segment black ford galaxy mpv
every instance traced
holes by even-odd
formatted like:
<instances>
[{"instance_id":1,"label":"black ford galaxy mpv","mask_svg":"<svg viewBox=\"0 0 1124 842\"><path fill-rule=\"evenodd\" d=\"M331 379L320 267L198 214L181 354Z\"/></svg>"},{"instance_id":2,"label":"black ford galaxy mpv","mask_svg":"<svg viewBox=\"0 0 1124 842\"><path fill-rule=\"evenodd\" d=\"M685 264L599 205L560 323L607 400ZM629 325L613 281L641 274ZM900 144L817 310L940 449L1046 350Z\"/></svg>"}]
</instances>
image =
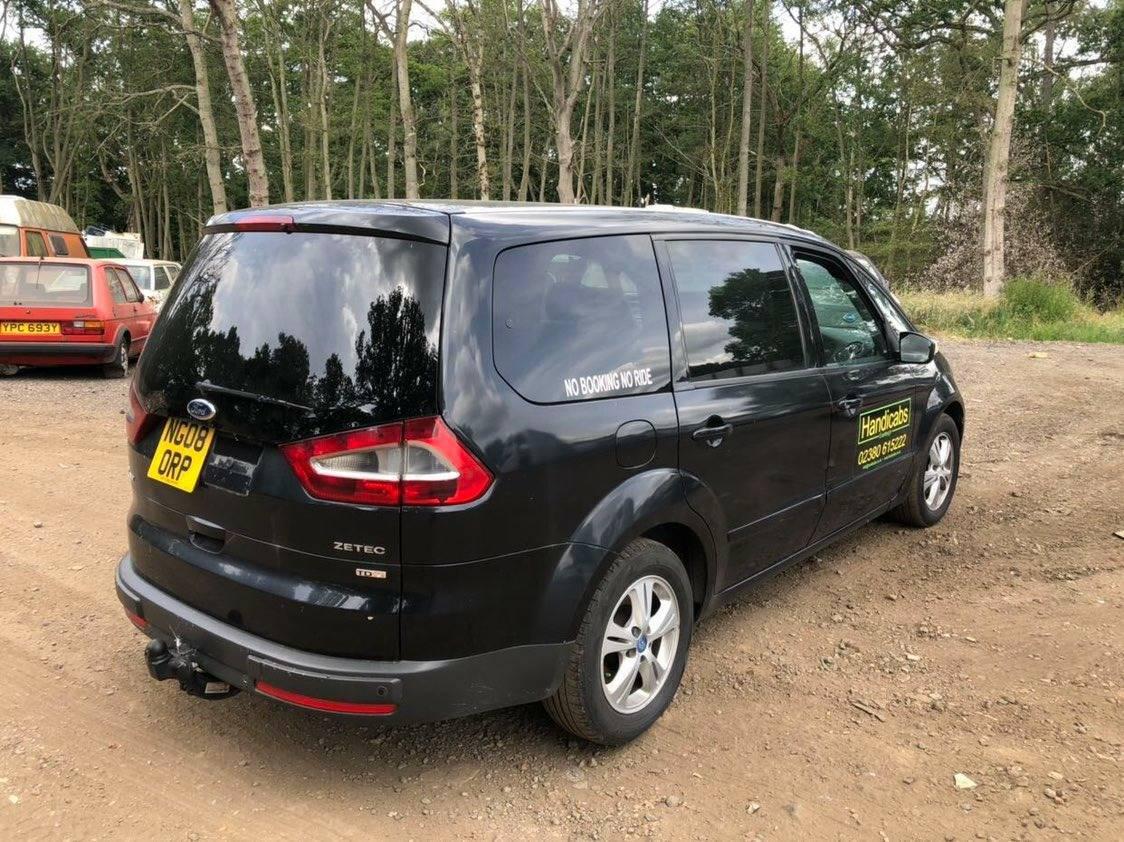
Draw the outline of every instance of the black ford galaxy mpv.
<instances>
[{"instance_id":1,"label":"black ford galaxy mpv","mask_svg":"<svg viewBox=\"0 0 1124 842\"><path fill-rule=\"evenodd\" d=\"M560 726L581 737L611 745L640 735L667 708L681 679L694 623L732 593L888 511L919 527L940 521L954 494L965 409L946 362L879 283L841 249L794 227L698 212L521 205L338 202L298 204L213 218L158 321L134 378L127 421L134 497L116 588L131 620L152 638L145 651L150 673L210 699L249 690L306 708L408 721L449 717L540 700Z\"/></svg>"}]
</instances>

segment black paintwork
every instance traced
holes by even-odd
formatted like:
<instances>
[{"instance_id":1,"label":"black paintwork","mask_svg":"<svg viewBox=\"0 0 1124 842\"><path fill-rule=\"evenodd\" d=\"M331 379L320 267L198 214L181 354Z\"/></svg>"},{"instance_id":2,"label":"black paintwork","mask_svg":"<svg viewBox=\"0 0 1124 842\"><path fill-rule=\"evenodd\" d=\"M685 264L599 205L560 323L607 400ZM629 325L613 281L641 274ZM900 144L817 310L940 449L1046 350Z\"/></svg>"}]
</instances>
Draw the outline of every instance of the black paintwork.
<instances>
[{"instance_id":1,"label":"black paintwork","mask_svg":"<svg viewBox=\"0 0 1124 842\"><path fill-rule=\"evenodd\" d=\"M890 358L862 365L825 365L811 302L793 262L794 250L814 251L845 263L864 284L874 283L834 245L795 227L711 214L663 210L456 203L299 203L266 211L290 214L303 234L234 234L232 225L255 212L239 211L214 219L194 261L186 267L165 315L192 300L192 275L209 271L202 260L222 238L257 237L263 249L288 236L325 237L325 286L333 283L329 240L358 234L446 252L440 312L434 310L434 278L413 278L407 286L437 349L431 407L425 396L397 407L361 400L317 402L316 388L269 395L311 405L308 414L247 400L220 404L218 445L199 488L190 496L145 478L158 428L129 453L134 486L128 570L152 590L244 633L310 654L390 663L462 659L535 646L552 647L573 640L587 601L614 553L642 534L670 543L689 566L700 616L745 583L779 569L894 505L936 417L948 410L963 425L963 404L943 356L921 366ZM670 383L652 393L559 403L533 403L514 390L494 364L493 270L502 251L530 243L617 235L650 240L666 307ZM663 245L669 238L748 239L776 244L795 297L805 354L805 368L723 379L690 380L674 280ZM305 494L275 445L287 440L437 411L496 478L486 497L469 505L437 508L372 508L314 501ZM205 365L190 370L180 358L194 333L186 331L171 343L172 327L155 330L137 377L141 400L154 412L182 417L187 400L203 395L198 378L264 392L283 383ZM907 452L872 471L856 472L856 422L839 411L840 400L876 406L902 397L912 399L913 421ZM485 708L547 696L540 671L522 694L505 691ZM890 348L910 323L891 303L882 315ZM334 548L337 541L379 546L384 552L375 558ZM331 336L333 321L311 315L317 335ZM273 293L283 302L289 281L278 275ZM358 578L356 567L381 571L385 579Z\"/></svg>"}]
</instances>

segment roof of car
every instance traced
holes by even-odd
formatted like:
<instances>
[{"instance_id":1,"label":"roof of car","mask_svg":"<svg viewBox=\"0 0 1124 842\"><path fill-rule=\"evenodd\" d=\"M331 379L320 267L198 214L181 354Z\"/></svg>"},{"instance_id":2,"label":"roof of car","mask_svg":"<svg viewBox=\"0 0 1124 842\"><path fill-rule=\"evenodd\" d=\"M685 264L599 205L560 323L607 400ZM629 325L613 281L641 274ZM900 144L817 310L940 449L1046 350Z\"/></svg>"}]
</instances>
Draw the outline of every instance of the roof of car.
<instances>
[{"instance_id":1,"label":"roof of car","mask_svg":"<svg viewBox=\"0 0 1124 842\"><path fill-rule=\"evenodd\" d=\"M47 257L25 256L11 256L7 257L0 257L0 262L7 263L31 263L58 264L76 264L92 266L105 265L121 265L121 262L115 259L107 259L61 256Z\"/></svg>"},{"instance_id":2,"label":"roof of car","mask_svg":"<svg viewBox=\"0 0 1124 842\"><path fill-rule=\"evenodd\" d=\"M209 229L232 226L253 216L290 215L299 224L363 228L446 243L450 240L450 227L454 219L477 228L523 226L530 228L564 229L569 236L578 228L595 227L600 231L627 232L694 232L768 234L775 236L793 236L824 242L820 236L792 225L689 208L657 205L640 208L549 203L456 200L387 200L381 201L346 200L302 202L234 211L213 217L206 223Z\"/></svg>"},{"instance_id":3,"label":"roof of car","mask_svg":"<svg viewBox=\"0 0 1124 842\"><path fill-rule=\"evenodd\" d=\"M77 227L65 209L55 204L36 201L13 195L0 195L0 224L40 228L59 232L78 233Z\"/></svg>"}]
</instances>

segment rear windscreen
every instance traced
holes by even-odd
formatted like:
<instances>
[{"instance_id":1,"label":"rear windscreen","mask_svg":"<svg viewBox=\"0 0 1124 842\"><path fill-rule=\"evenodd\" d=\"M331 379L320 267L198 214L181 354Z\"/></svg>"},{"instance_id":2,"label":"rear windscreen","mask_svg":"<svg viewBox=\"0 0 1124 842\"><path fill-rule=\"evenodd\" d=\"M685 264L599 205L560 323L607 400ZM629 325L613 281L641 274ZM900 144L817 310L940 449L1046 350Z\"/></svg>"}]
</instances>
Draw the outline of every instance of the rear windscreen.
<instances>
[{"instance_id":1,"label":"rear windscreen","mask_svg":"<svg viewBox=\"0 0 1124 842\"><path fill-rule=\"evenodd\" d=\"M55 265L36 263L0 263L0 305L60 307L88 305L91 300L88 268L75 265Z\"/></svg>"},{"instance_id":2,"label":"rear windscreen","mask_svg":"<svg viewBox=\"0 0 1124 842\"><path fill-rule=\"evenodd\" d=\"M330 233L235 232L206 235L184 269L153 332L137 375L141 391L172 412L180 412L185 401L204 393L220 408L215 422L263 439L278 441L402 418L436 413L437 360L446 247L412 240ZM197 385L205 381L219 388L210 391ZM258 396L233 395L230 389Z\"/></svg>"}]
</instances>

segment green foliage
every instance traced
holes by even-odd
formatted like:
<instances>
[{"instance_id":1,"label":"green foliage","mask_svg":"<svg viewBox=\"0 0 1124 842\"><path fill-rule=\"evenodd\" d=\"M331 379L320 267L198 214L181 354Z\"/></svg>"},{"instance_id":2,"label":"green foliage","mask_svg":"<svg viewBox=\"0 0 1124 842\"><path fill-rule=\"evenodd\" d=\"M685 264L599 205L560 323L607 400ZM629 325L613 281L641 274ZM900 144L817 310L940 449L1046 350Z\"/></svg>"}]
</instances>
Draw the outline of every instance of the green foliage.
<instances>
[{"instance_id":1,"label":"green foliage","mask_svg":"<svg viewBox=\"0 0 1124 842\"><path fill-rule=\"evenodd\" d=\"M986 299L981 294L968 292L935 293L916 290L904 290L899 296L906 310L922 329L933 333L972 338L1017 339L1047 341L1071 341L1124 344L1124 306L1103 313L1083 303L1070 287L1036 278L1019 278L1009 281L1000 299Z\"/></svg>"}]
</instances>

